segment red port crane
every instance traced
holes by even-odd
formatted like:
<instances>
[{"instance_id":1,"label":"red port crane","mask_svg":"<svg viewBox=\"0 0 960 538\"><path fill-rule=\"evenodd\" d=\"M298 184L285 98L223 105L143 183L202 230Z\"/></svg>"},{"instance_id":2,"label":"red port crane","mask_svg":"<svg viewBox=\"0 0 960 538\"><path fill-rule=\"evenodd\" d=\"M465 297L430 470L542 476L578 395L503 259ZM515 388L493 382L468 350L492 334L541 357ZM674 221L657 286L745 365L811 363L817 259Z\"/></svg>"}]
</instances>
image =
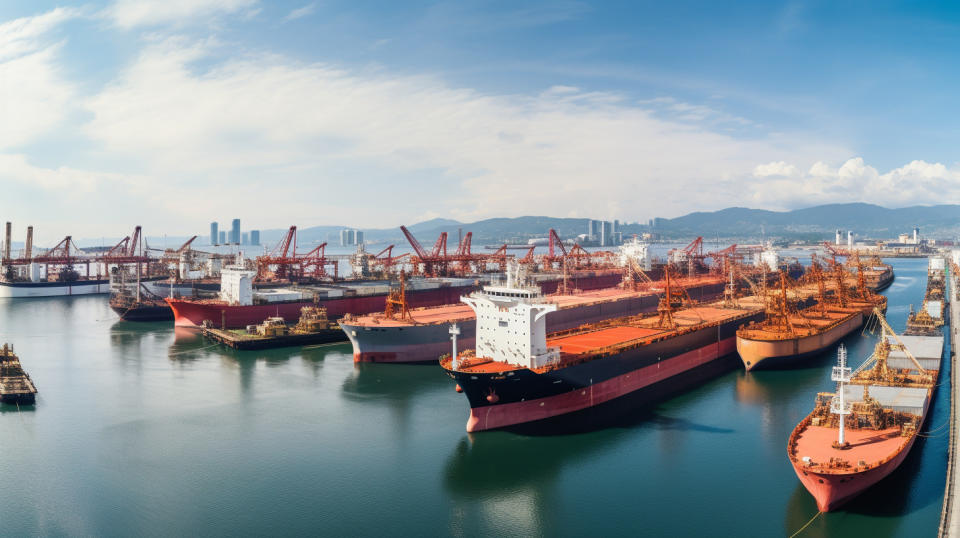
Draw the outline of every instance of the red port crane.
<instances>
[{"instance_id":1,"label":"red port crane","mask_svg":"<svg viewBox=\"0 0 960 538\"><path fill-rule=\"evenodd\" d=\"M257 280L268 280L273 279L293 281L305 277L318 279L325 277L337 278L338 273L336 260L325 257L325 250L327 243L322 243L304 255L298 256L296 252L297 248L297 227L292 225L282 240L267 254L256 258ZM327 266L332 266L333 270L332 274L327 270Z\"/></svg>"}]
</instances>

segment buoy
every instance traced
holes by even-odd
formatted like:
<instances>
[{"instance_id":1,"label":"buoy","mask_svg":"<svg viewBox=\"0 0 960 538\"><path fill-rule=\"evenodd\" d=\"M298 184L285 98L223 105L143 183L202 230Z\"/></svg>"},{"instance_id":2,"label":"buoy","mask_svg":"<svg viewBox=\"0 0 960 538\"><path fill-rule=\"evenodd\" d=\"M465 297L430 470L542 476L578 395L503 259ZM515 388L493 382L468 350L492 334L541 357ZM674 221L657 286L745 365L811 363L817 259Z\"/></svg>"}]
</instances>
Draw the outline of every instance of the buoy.
<instances>
[{"instance_id":1,"label":"buoy","mask_svg":"<svg viewBox=\"0 0 960 538\"><path fill-rule=\"evenodd\" d=\"M463 391L462 387L458 384L456 384L455 389L456 392L460 393L464 392Z\"/></svg>"},{"instance_id":2,"label":"buoy","mask_svg":"<svg viewBox=\"0 0 960 538\"><path fill-rule=\"evenodd\" d=\"M499 397L495 393L491 392L486 398L489 403L494 404L498 402L499 401Z\"/></svg>"}]
</instances>

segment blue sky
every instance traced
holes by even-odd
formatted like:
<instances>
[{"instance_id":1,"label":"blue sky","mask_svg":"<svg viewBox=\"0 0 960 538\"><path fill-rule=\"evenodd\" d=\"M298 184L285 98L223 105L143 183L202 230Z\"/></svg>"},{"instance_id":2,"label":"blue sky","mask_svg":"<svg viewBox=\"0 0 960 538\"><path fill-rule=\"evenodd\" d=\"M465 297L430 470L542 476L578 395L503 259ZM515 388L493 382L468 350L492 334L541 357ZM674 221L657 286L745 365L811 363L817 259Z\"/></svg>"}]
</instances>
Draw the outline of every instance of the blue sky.
<instances>
[{"instance_id":1,"label":"blue sky","mask_svg":"<svg viewBox=\"0 0 960 538\"><path fill-rule=\"evenodd\" d=\"M632 221L736 205L780 209L842 201L863 201L892 206L960 201L960 171L956 160L958 13L948 4L869 2L415 2L212 0L119 0L70 4L34 1L0 3L0 183L4 188L0 219L35 225L43 236L122 236L134 224L143 224L151 235L200 233L210 221L241 217L249 227L334 224L381 228L440 216L463 220L529 214L605 217Z\"/></svg>"}]
</instances>

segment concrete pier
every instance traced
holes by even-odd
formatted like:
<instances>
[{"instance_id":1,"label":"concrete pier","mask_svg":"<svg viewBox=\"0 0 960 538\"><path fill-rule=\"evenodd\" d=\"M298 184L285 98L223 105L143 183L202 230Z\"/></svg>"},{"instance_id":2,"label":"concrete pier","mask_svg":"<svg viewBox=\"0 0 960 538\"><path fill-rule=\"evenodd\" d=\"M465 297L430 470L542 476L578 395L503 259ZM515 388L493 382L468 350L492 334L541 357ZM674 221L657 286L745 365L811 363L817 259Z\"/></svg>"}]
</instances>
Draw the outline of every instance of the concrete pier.
<instances>
[{"instance_id":1,"label":"concrete pier","mask_svg":"<svg viewBox=\"0 0 960 538\"><path fill-rule=\"evenodd\" d=\"M947 293L949 308L950 374L951 407L950 412L950 435L946 487L939 531L939 537L960 538L960 492L957 488L960 483L960 463L957 448L957 407L960 394L960 382L958 382L957 358L955 345L960 331L960 303L957 299L958 281L958 276L951 266L948 270L948 288Z\"/></svg>"}]
</instances>

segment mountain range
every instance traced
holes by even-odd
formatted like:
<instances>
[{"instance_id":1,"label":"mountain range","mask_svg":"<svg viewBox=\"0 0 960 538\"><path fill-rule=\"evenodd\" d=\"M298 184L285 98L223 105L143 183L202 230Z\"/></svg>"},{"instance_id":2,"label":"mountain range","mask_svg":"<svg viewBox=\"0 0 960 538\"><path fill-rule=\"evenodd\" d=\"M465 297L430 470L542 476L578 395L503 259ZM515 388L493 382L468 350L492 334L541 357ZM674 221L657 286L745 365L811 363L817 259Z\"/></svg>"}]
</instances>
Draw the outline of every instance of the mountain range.
<instances>
[{"instance_id":1,"label":"mountain range","mask_svg":"<svg viewBox=\"0 0 960 538\"><path fill-rule=\"evenodd\" d=\"M833 238L836 230L853 231L857 238L894 239L898 234L911 232L914 227L920 227L921 236L940 239L953 239L960 236L960 205L914 206L894 209L863 203L822 205L787 211L776 211L735 207L709 212L696 212L675 218L656 218L652 227L647 223L621 223L619 229L625 237L653 231L665 239L685 240L701 235L709 239L717 238L743 241L765 239L821 241ZM433 219L409 225L409 229L426 249L430 249L442 231L448 233L448 250L454 250L461 234L472 232L474 249L479 251L482 246L509 243L524 243L531 238L546 237L549 229L554 228L562 238L572 238L587 232L589 219L540 216L524 216L512 218L492 218L469 223L448 219ZM305 246L325 241L339 246L339 233L349 226L325 225L321 226L301 227L298 231L298 243ZM363 229L366 241L375 247L391 244L406 246L407 242L398 227L382 229ZM278 242L286 232L285 228L261 230L261 244L271 246ZM167 246L177 246L188 237L173 237L147 236L151 246L160 246L164 240ZM102 239L76 241L82 247L102 244ZM197 247L208 243L202 233L196 242Z\"/></svg>"}]
</instances>

